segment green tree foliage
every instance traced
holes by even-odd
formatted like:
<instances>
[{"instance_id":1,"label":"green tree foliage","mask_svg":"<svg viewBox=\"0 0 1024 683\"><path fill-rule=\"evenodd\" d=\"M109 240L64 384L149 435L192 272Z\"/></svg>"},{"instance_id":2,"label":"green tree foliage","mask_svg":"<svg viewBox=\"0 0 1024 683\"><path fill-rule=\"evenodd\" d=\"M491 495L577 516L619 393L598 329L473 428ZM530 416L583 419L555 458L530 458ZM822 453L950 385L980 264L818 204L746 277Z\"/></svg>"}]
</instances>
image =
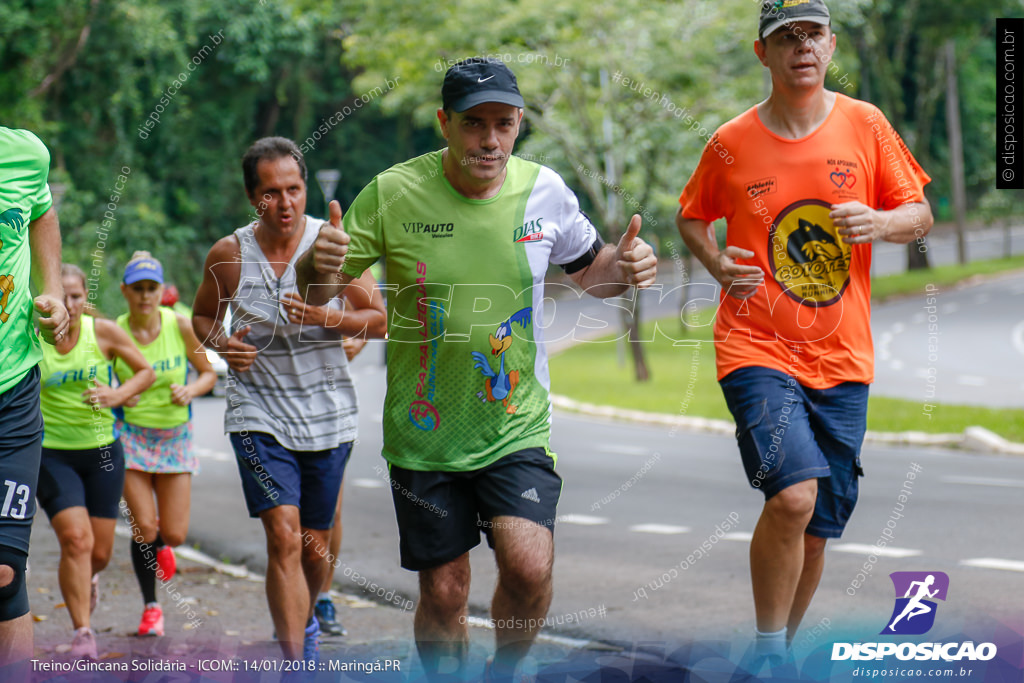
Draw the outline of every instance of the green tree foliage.
<instances>
[{"instance_id":1,"label":"green tree foliage","mask_svg":"<svg viewBox=\"0 0 1024 683\"><path fill-rule=\"evenodd\" d=\"M442 145L435 118L442 74L450 61L478 54L499 54L512 61L528 103L527 129L518 149L563 173L609 240L618 236L632 212L644 216L644 237L658 245L663 256L674 257L681 246L671 221L679 191L698 159L706 134L764 96L763 70L752 53L758 3L751 0L638 1L528 0L500 3L471 0L426 4L403 0L183 0L173 3L119 0L0 0L0 123L35 130L52 150L54 181L66 187L61 211L67 259L89 267L101 240L101 307L113 313L123 306L116 289L117 275L132 250L148 249L163 259L186 300L193 294L204 254L213 241L252 217L240 180L239 157L255 138L273 133L309 142L309 169L336 168L343 172L337 195L346 205L374 174L396 162ZM935 179L928 193L940 206L950 187L939 52L949 35L957 40L969 202L993 214L1019 212L1020 193L994 192L994 17L1022 15L1021 0L907 1L851 0L832 4L839 45L830 87L880 104ZM321 214L324 200L311 179L308 211ZM117 208L102 241L104 214L112 203ZM127 184L117 179L127 167Z\"/></svg>"},{"instance_id":2,"label":"green tree foliage","mask_svg":"<svg viewBox=\"0 0 1024 683\"><path fill-rule=\"evenodd\" d=\"M954 39L956 46L968 206L971 211L984 207L995 207L995 213L1019 213L1024 201L1024 192L995 190L995 74L996 66L995 43L996 17L1022 16L1024 3L1019 0L961 0L957 2L922 2L918 0L858 0L844 4L836 24L840 53L859 62L856 96L876 103L890 119L933 180L927 189L937 220L950 220L951 193L950 161L945 112L945 77L943 51L947 40Z\"/></svg>"},{"instance_id":3,"label":"green tree foliage","mask_svg":"<svg viewBox=\"0 0 1024 683\"><path fill-rule=\"evenodd\" d=\"M184 301L191 301L206 253L213 242L254 216L243 190L239 159L250 142L263 135L282 135L302 141L325 119L352 103L351 76L341 65L343 12L333 3L305 6L284 2L184 0L173 4L114 0L67 3L8 0L0 4L0 83L6 96L0 104L0 123L31 129L49 146L53 159L52 181L65 186L60 210L65 260L99 272L97 305L109 315L125 307L117 288L121 269L133 251L145 248L164 261L166 275L179 286ZM338 197L349 201L366 180L402 156L390 136L400 123L381 116L375 102L355 111L306 156L311 173L328 166L344 169ZM311 174L308 211L320 215L325 205ZM419 139L414 130L408 134L409 148Z\"/></svg>"}]
</instances>

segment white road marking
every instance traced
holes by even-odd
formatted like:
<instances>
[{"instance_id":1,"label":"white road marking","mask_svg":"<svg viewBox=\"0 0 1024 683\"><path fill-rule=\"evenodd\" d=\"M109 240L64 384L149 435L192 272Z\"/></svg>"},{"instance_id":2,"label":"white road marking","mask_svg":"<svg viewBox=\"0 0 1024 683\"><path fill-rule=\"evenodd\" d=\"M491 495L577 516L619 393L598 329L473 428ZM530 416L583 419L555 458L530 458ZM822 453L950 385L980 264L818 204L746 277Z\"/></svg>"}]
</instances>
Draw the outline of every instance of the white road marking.
<instances>
[{"instance_id":1,"label":"white road marking","mask_svg":"<svg viewBox=\"0 0 1024 683\"><path fill-rule=\"evenodd\" d=\"M749 542L752 538L752 532L731 532L725 534L722 538L725 540L737 541L742 542Z\"/></svg>"},{"instance_id":2,"label":"white road marking","mask_svg":"<svg viewBox=\"0 0 1024 683\"><path fill-rule=\"evenodd\" d=\"M1017 352L1024 355L1024 320L1015 325L1011 333L1011 337L1013 345Z\"/></svg>"},{"instance_id":3,"label":"white road marking","mask_svg":"<svg viewBox=\"0 0 1024 683\"><path fill-rule=\"evenodd\" d=\"M575 649L585 649L595 645L593 641L584 640L550 634L542 632L536 636L538 640L549 642L558 645ZM464 621L470 626L490 629L494 628L493 620L472 616L467 616Z\"/></svg>"},{"instance_id":4,"label":"white road marking","mask_svg":"<svg viewBox=\"0 0 1024 683\"><path fill-rule=\"evenodd\" d=\"M558 515L555 521L562 523L589 526L603 525L609 522L608 518L577 514L571 514Z\"/></svg>"},{"instance_id":5,"label":"white road marking","mask_svg":"<svg viewBox=\"0 0 1024 683\"><path fill-rule=\"evenodd\" d=\"M959 305L956 303L947 303L939 312L944 315L953 313L959 310Z\"/></svg>"},{"instance_id":6,"label":"white road marking","mask_svg":"<svg viewBox=\"0 0 1024 683\"><path fill-rule=\"evenodd\" d=\"M960 561L961 565L980 568L1006 570L1011 571L1024 572L1024 562L997 558L978 558Z\"/></svg>"},{"instance_id":7,"label":"white road marking","mask_svg":"<svg viewBox=\"0 0 1024 683\"><path fill-rule=\"evenodd\" d=\"M265 577L249 570L243 565L237 565L221 562L200 551L185 545L175 547L175 553L179 558L210 567L216 572L252 582L265 583ZM338 599L344 599L349 607L374 607L380 605L353 594L340 592L332 589L329 594ZM118 524L115 528L115 535L131 539L131 532L126 525Z\"/></svg>"},{"instance_id":8,"label":"white road marking","mask_svg":"<svg viewBox=\"0 0 1024 683\"><path fill-rule=\"evenodd\" d=\"M667 535L682 534L691 531L690 527L659 524L651 523L653 524L646 524L636 525L629 527L629 531L641 533L645 533Z\"/></svg>"},{"instance_id":9,"label":"white road marking","mask_svg":"<svg viewBox=\"0 0 1024 683\"><path fill-rule=\"evenodd\" d=\"M605 445L601 445L596 448L597 451L607 453L629 455L647 455L651 452L649 448L638 446L634 446L622 444L609 444Z\"/></svg>"},{"instance_id":10,"label":"white road marking","mask_svg":"<svg viewBox=\"0 0 1024 683\"><path fill-rule=\"evenodd\" d=\"M202 552L185 545L179 545L174 550L175 554L181 558L210 567L219 573L226 574L236 578L259 582L265 581L263 576L249 571L245 566L232 565L218 561ZM132 533L126 525L118 524L115 528L115 535L123 537L131 538Z\"/></svg>"},{"instance_id":11,"label":"white road marking","mask_svg":"<svg viewBox=\"0 0 1024 683\"><path fill-rule=\"evenodd\" d=\"M234 456L216 450L200 447L194 449L194 451L198 457L208 460L220 462L230 462L235 460Z\"/></svg>"},{"instance_id":12,"label":"white road marking","mask_svg":"<svg viewBox=\"0 0 1024 683\"><path fill-rule=\"evenodd\" d=\"M959 375L957 378L957 383L966 386L985 386L987 382L986 378L970 375Z\"/></svg>"},{"instance_id":13,"label":"white road marking","mask_svg":"<svg viewBox=\"0 0 1024 683\"><path fill-rule=\"evenodd\" d=\"M889 347L893 339L893 334L887 331L882 333L879 340L877 353L879 362L884 362L891 359L891 354Z\"/></svg>"},{"instance_id":14,"label":"white road marking","mask_svg":"<svg viewBox=\"0 0 1024 683\"><path fill-rule=\"evenodd\" d=\"M901 322L897 322L892 325L890 329L891 329L893 335L902 333L905 329L905 325Z\"/></svg>"},{"instance_id":15,"label":"white road marking","mask_svg":"<svg viewBox=\"0 0 1024 683\"><path fill-rule=\"evenodd\" d=\"M385 482L377 479L357 478L351 481L351 485L356 487L372 489L379 488L384 488L387 486Z\"/></svg>"},{"instance_id":16,"label":"white road marking","mask_svg":"<svg viewBox=\"0 0 1024 683\"><path fill-rule=\"evenodd\" d=\"M913 557L921 554L921 551L917 550L901 548L872 546L873 545L850 543L831 546L832 551L856 554L870 555L874 555L882 557L899 558Z\"/></svg>"},{"instance_id":17,"label":"white road marking","mask_svg":"<svg viewBox=\"0 0 1024 683\"><path fill-rule=\"evenodd\" d=\"M1018 488L1024 488L1024 480L1003 479L976 477L968 477L949 476L940 478L944 483L959 484L1003 487Z\"/></svg>"},{"instance_id":18,"label":"white road marking","mask_svg":"<svg viewBox=\"0 0 1024 683\"><path fill-rule=\"evenodd\" d=\"M922 324L926 321L926 317L925 313L917 313L910 318L911 324L916 325Z\"/></svg>"}]
</instances>

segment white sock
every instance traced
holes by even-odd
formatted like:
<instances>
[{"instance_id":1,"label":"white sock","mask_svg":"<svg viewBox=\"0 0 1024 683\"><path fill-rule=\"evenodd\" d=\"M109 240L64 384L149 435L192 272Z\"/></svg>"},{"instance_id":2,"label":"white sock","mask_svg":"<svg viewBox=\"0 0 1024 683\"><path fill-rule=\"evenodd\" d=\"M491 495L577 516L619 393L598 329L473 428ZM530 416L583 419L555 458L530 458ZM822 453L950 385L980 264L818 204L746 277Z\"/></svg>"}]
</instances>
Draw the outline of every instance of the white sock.
<instances>
[{"instance_id":1,"label":"white sock","mask_svg":"<svg viewBox=\"0 0 1024 683\"><path fill-rule=\"evenodd\" d=\"M329 593L325 592L320 592L317 597L317 601L324 600L330 600L330 596Z\"/></svg>"},{"instance_id":2,"label":"white sock","mask_svg":"<svg viewBox=\"0 0 1024 683\"><path fill-rule=\"evenodd\" d=\"M783 628L776 632L763 633L755 628L755 654L758 656L778 656L784 658L786 657L786 649L787 643L786 639L787 629Z\"/></svg>"}]
</instances>

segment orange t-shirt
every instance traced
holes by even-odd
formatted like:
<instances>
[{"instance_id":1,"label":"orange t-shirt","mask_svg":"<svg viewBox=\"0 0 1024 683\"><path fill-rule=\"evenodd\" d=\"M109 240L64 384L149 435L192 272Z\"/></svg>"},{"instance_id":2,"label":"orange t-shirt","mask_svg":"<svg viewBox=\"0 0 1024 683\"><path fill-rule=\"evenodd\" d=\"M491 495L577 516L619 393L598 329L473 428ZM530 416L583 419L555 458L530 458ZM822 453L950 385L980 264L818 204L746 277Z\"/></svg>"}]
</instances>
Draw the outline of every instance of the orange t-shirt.
<instances>
[{"instance_id":1,"label":"orange t-shirt","mask_svg":"<svg viewBox=\"0 0 1024 683\"><path fill-rule=\"evenodd\" d=\"M705 148L699 164L681 194L682 217L710 222L725 217L727 221L727 244L755 252L754 258L738 262L761 267L765 274L764 286L744 302L722 292L715 324L717 370L719 379L744 366L768 367L795 376L801 384L821 390L847 381L868 382L873 381L873 347L870 329L870 244L848 245L828 217L832 205L856 200L875 209L890 210L908 202L924 202L923 186L931 181L877 107L837 93L834 107L818 130L799 140L784 139L765 128L754 107L720 127Z\"/></svg>"}]
</instances>

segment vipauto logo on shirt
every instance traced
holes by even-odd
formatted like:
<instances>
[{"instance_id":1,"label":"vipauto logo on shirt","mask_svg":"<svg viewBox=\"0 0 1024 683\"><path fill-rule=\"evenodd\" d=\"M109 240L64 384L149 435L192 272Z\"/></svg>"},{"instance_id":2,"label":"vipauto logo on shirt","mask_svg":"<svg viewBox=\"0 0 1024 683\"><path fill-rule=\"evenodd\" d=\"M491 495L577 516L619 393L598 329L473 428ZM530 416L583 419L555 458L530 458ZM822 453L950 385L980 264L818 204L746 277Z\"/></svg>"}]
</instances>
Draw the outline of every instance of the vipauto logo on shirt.
<instances>
[{"instance_id":1,"label":"vipauto logo on shirt","mask_svg":"<svg viewBox=\"0 0 1024 683\"><path fill-rule=\"evenodd\" d=\"M429 235L433 238L454 237L454 223L403 222L403 227L406 233L413 234Z\"/></svg>"}]
</instances>

